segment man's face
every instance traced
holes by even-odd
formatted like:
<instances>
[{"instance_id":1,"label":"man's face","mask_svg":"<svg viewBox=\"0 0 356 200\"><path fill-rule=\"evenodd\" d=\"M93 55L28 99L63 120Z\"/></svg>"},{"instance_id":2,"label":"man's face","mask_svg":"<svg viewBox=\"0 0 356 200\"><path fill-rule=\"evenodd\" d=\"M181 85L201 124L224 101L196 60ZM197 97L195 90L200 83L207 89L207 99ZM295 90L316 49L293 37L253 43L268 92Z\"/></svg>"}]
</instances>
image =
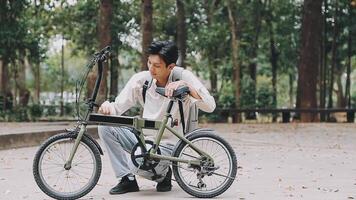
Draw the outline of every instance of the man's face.
<instances>
[{"instance_id":1,"label":"man's face","mask_svg":"<svg viewBox=\"0 0 356 200\"><path fill-rule=\"evenodd\" d=\"M169 65L168 68L162 58L158 55L149 55L147 65L152 77L157 80L160 81L165 81L167 80L174 65Z\"/></svg>"}]
</instances>

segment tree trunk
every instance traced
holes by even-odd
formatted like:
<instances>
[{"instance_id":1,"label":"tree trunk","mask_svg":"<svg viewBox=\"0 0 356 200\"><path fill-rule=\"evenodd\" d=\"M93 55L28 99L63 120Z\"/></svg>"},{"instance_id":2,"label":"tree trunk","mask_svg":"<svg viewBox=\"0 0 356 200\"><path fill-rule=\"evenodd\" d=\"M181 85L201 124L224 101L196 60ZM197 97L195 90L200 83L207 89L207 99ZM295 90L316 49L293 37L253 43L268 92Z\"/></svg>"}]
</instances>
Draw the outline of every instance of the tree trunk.
<instances>
[{"instance_id":1,"label":"tree trunk","mask_svg":"<svg viewBox=\"0 0 356 200\"><path fill-rule=\"evenodd\" d=\"M205 52L207 57L208 63L209 72L209 76L211 87L211 92L214 97L216 97L217 93L217 78L218 80L217 72L216 59L217 57L216 48L208 48ZM207 15L207 25L210 29L214 19L214 12L220 1L216 0L211 1L207 0L205 0L204 2L206 17Z\"/></svg>"},{"instance_id":2,"label":"tree trunk","mask_svg":"<svg viewBox=\"0 0 356 200\"><path fill-rule=\"evenodd\" d=\"M1 90L3 97L3 110L11 109L12 107L12 94L9 88L8 81L9 83L8 76L9 78L8 61L6 60L2 60L1 78Z\"/></svg>"},{"instance_id":3,"label":"tree trunk","mask_svg":"<svg viewBox=\"0 0 356 200\"><path fill-rule=\"evenodd\" d=\"M333 32L332 51L332 60L330 74L329 93L329 97L328 108L332 108L333 106L333 98L332 98L334 87L334 76L337 59L337 47L338 29L338 23L337 19L338 9L338 0L335 0L334 23Z\"/></svg>"},{"instance_id":4,"label":"tree trunk","mask_svg":"<svg viewBox=\"0 0 356 200\"><path fill-rule=\"evenodd\" d=\"M345 92L345 96L347 104L347 108L351 108L351 82L350 78L351 72L351 66L352 48L352 30L350 26L348 29L348 41L347 46L348 50L347 65L347 72ZM349 16L350 14L349 20L351 21L351 25L353 21L352 19L353 15L352 12L353 14L352 8L350 3L349 8ZM356 0L355 3L356 5Z\"/></svg>"},{"instance_id":5,"label":"tree trunk","mask_svg":"<svg viewBox=\"0 0 356 200\"><path fill-rule=\"evenodd\" d=\"M264 10L265 4L266 3L262 4L261 0L256 0L256 4L254 7L254 12L253 14L254 18L253 22L254 26L254 37L253 41L252 41L250 58L249 71L250 76L253 81L254 87L254 93L256 96L256 89L257 79L256 81L257 73L257 57L258 45L259 35L261 31L262 13ZM254 96L254 100L255 102L255 98Z\"/></svg>"},{"instance_id":6,"label":"tree trunk","mask_svg":"<svg viewBox=\"0 0 356 200\"><path fill-rule=\"evenodd\" d=\"M323 31L322 38L323 40L321 44L321 55L320 74L320 102L319 107L321 108L325 108L326 104L326 92L327 86L326 88L327 68L327 47L326 49L327 43L327 13L326 15L328 8L327 0L324 0L324 4L323 21L322 25L323 27ZM326 119L325 113L320 113L320 118L323 123Z\"/></svg>"},{"instance_id":7,"label":"tree trunk","mask_svg":"<svg viewBox=\"0 0 356 200\"><path fill-rule=\"evenodd\" d=\"M101 49L109 45L111 45L112 41L111 32L112 8L112 0L101 0L100 3L99 21L98 28L99 49ZM106 63L103 63L103 74L98 94L96 101L99 105L104 101L106 100L107 94L107 82L108 66L108 62L104 62ZM94 87L97 76L97 69L92 71L89 75L88 84L88 94L91 95Z\"/></svg>"},{"instance_id":8,"label":"tree trunk","mask_svg":"<svg viewBox=\"0 0 356 200\"><path fill-rule=\"evenodd\" d=\"M341 79L343 75L343 70L338 70L337 74L336 72L336 77L337 93L337 106L338 108L342 108L346 107L346 105L345 96L343 92L343 88ZM339 65L341 64L339 63L338 63Z\"/></svg>"},{"instance_id":9,"label":"tree trunk","mask_svg":"<svg viewBox=\"0 0 356 200\"><path fill-rule=\"evenodd\" d=\"M235 10L233 6L234 4L229 0L227 5L228 11L229 21L231 36L232 55L233 71L234 75L233 76L233 82L235 86L235 108L240 108L240 98L241 94L240 77L239 53L239 40L237 34L237 23L235 15L233 13L236 9ZM233 123L240 122L241 122L241 113L235 113L234 119Z\"/></svg>"},{"instance_id":10,"label":"tree trunk","mask_svg":"<svg viewBox=\"0 0 356 200\"><path fill-rule=\"evenodd\" d=\"M253 21L254 29L254 34L255 34L252 42L251 47L249 58L250 61L249 66L249 74L253 84L253 89L252 94L253 92L253 99L251 100L255 106L256 104L256 97L257 77L257 59L258 45L259 35L261 31L262 13L265 9L266 1L263 3L259 0L255 0L254 11L253 15L254 19ZM251 113L246 113L246 118L251 119L256 119L256 117L255 112L249 112Z\"/></svg>"},{"instance_id":11,"label":"tree trunk","mask_svg":"<svg viewBox=\"0 0 356 200\"><path fill-rule=\"evenodd\" d=\"M118 94L118 83L119 73L120 65L118 57L116 54L113 54L110 61L111 61L110 64L110 100L113 101Z\"/></svg>"},{"instance_id":12,"label":"tree trunk","mask_svg":"<svg viewBox=\"0 0 356 200\"><path fill-rule=\"evenodd\" d=\"M4 85L3 78L4 80L3 73L3 69L4 69L3 65L3 61L0 57L0 107L1 105L0 110L4 110L5 109L4 104Z\"/></svg>"},{"instance_id":13,"label":"tree trunk","mask_svg":"<svg viewBox=\"0 0 356 200\"><path fill-rule=\"evenodd\" d=\"M61 53L61 92L60 109L60 116L63 116L64 112L64 95L63 97L64 89L64 41L63 41L64 39L62 34L62 38Z\"/></svg>"},{"instance_id":14,"label":"tree trunk","mask_svg":"<svg viewBox=\"0 0 356 200\"><path fill-rule=\"evenodd\" d=\"M304 6L302 22L302 38L301 36L302 43L301 48L301 52L298 70L298 83L300 90L300 108L317 108L317 102L316 93L317 79L314 77L317 77L318 73L320 47L321 21L321 10L322 0L304 0ZM317 114L313 113L301 113L301 122L313 122L318 121Z\"/></svg>"},{"instance_id":15,"label":"tree trunk","mask_svg":"<svg viewBox=\"0 0 356 200\"><path fill-rule=\"evenodd\" d=\"M4 84L3 79L4 79L3 74L4 67L3 66L3 61L0 57L0 95L2 95L4 91L4 86L3 82Z\"/></svg>"},{"instance_id":16,"label":"tree trunk","mask_svg":"<svg viewBox=\"0 0 356 200\"><path fill-rule=\"evenodd\" d=\"M293 93L294 93L293 87L294 79L294 75L290 73L289 76L289 106L290 108L294 108L294 103L293 99L294 95Z\"/></svg>"},{"instance_id":17,"label":"tree trunk","mask_svg":"<svg viewBox=\"0 0 356 200\"><path fill-rule=\"evenodd\" d=\"M176 0L177 8L177 14L176 12L177 18L177 45L180 53L178 61L178 66L180 66L184 68L186 68L185 64L186 52L186 37L187 33L185 21L185 13L184 0Z\"/></svg>"},{"instance_id":18,"label":"tree trunk","mask_svg":"<svg viewBox=\"0 0 356 200\"><path fill-rule=\"evenodd\" d=\"M30 95L30 91L26 88L26 71L25 58L25 54L24 50L20 50L19 55L19 63L18 67L17 80L16 79L18 90L19 88L19 105L23 107L28 105Z\"/></svg>"},{"instance_id":19,"label":"tree trunk","mask_svg":"<svg viewBox=\"0 0 356 200\"><path fill-rule=\"evenodd\" d=\"M148 55L147 55L146 51L153 40L153 19L152 21L153 5L152 0L142 0L141 3L141 26L142 42L141 67L141 71L147 70L147 59Z\"/></svg>"},{"instance_id":20,"label":"tree trunk","mask_svg":"<svg viewBox=\"0 0 356 200\"><path fill-rule=\"evenodd\" d=\"M32 65L31 63L33 74L34 74L35 84L35 94L33 100L34 98L34 103L40 104L40 95L41 87L40 85L41 81L40 65L39 61L35 61ZM37 0L34 0L35 14L35 16L38 20L39 16L38 12L40 8L37 3ZM36 34L37 30L37 26L34 26L34 31ZM43 6L43 1L40 1L40 5ZM37 50L38 52L38 49Z\"/></svg>"},{"instance_id":21,"label":"tree trunk","mask_svg":"<svg viewBox=\"0 0 356 200\"><path fill-rule=\"evenodd\" d=\"M33 69L32 70L34 73L35 85L35 89L34 102L38 104L40 104L40 89L41 91L40 83L41 77L40 68L40 64L36 62L32 65Z\"/></svg>"},{"instance_id":22,"label":"tree trunk","mask_svg":"<svg viewBox=\"0 0 356 200\"><path fill-rule=\"evenodd\" d=\"M14 96L12 104L15 108L17 107L17 103L18 91L17 92L18 87L17 78L18 74L18 70L17 65L15 61L12 61L11 64L11 72L13 72L9 74L13 75L12 80L14 80L14 84L12 88L11 87L10 85L10 92L12 89L13 98Z\"/></svg>"},{"instance_id":23,"label":"tree trunk","mask_svg":"<svg viewBox=\"0 0 356 200\"><path fill-rule=\"evenodd\" d=\"M349 108L351 108L351 91L350 93L351 87L350 87L351 85L350 75L351 73L351 67L352 47L352 42L351 37L352 37L350 33L349 32L348 41L348 50L347 67L347 72L346 83L345 92L347 104L348 109Z\"/></svg>"},{"instance_id":24,"label":"tree trunk","mask_svg":"<svg viewBox=\"0 0 356 200\"><path fill-rule=\"evenodd\" d=\"M7 73L5 67L6 67L5 64L4 59L3 61L0 57L0 102L1 108L0 110L5 110L5 101L6 93Z\"/></svg>"},{"instance_id":25,"label":"tree trunk","mask_svg":"<svg viewBox=\"0 0 356 200\"><path fill-rule=\"evenodd\" d=\"M276 107L277 105L277 81L278 57L278 53L275 44L274 33L272 21L273 17L271 4L271 0L269 0L268 3L268 12L266 17L266 21L268 28L269 33L270 49L270 60L272 71L272 78L273 98L273 106ZM277 114L273 114L272 122L276 122L277 118Z\"/></svg>"}]
</instances>

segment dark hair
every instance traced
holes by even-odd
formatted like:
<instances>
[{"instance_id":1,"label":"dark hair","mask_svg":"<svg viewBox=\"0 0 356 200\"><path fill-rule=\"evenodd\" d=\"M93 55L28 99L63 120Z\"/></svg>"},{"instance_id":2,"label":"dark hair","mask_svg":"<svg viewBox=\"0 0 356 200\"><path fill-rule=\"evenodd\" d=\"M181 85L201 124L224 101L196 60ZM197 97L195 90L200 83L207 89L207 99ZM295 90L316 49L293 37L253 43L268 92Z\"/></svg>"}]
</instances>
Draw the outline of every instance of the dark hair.
<instances>
[{"instance_id":1,"label":"dark hair","mask_svg":"<svg viewBox=\"0 0 356 200\"><path fill-rule=\"evenodd\" d=\"M147 53L153 55L159 55L163 60L166 64L167 66L173 63L177 63L176 62L178 58L178 49L174 42L168 41L155 41L157 42L152 42L148 48Z\"/></svg>"}]
</instances>

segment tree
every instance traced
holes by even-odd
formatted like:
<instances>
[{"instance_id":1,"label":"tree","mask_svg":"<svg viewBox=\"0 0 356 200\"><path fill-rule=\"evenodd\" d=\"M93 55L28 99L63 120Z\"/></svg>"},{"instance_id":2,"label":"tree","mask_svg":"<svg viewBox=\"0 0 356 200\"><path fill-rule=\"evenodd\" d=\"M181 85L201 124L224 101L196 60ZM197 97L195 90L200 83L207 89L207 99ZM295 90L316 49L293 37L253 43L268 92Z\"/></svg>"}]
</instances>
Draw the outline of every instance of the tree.
<instances>
[{"instance_id":1,"label":"tree","mask_svg":"<svg viewBox=\"0 0 356 200\"><path fill-rule=\"evenodd\" d=\"M258 48L259 39L261 31L261 26L263 15L265 9L266 3L266 1L262 2L261 0L255 0L251 1L252 10L251 11L252 19L251 23L253 27L252 28L252 32L250 32L251 36L249 39L251 44L249 48L248 47L249 60L250 58L248 69L249 67L249 74L251 78L253 81L253 97L252 101L255 101L257 78L256 80L257 74L257 57L259 46ZM254 118L257 117L253 114L255 113L250 113L250 118Z\"/></svg>"},{"instance_id":2,"label":"tree","mask_svg":"<svg viewBox=\"0 0 356 200\"><path fill-rule=\"evenodd\" d=\"M4 97L3 109L7 109L11 107L11 105L16 103L16 99L20 99L20 105L27 105L29 98L29 91L26 87L25 82L25 66L24 62L27 54L32 57L31 61L41 61L41 53L40 42L42 42L41 38L43 34L38 34L42 31L33 31L31 27L31 21L28 17L27 12L32 5L24 1L0 1L0 24L5 28L0 30L0 96L3 95ZM19 93L20 98L16 98ZM41 3L38 7L42 5Z\"/></svg>"},{"instance_id":3,"label":"tree","mask_svg":"<svg viewBox=\"0 0 356 200\"><path fill-rule=\"evenodd\" d=\"M241 90L240 81L240 75L239 54L239 40L237 34L238 30L237 29L237 23L236 16L234 13L237 9L235 8L233 3L232 0L227 1L227 5L229 20L231 36L232 57L231 57L233 65L233 69L234 75L233 74L235 89L235 106L236 108L240 108L240 99L241 93L240 88ZM241 115L237 112L235 118L234 116L235 122L240 122L241 120Z\"/></svg>"},{"instance_id":4,"label":"tree","mask_svg":"<svg viewBox=\"0 0 356 200\"><path fill-rule=\"evenodd\" d=\"M186 39L187 34L185 20L185 9L184 0L176 0L177 10L176 14L177 16L177 44L179 51L180 55L179 56L178 65L184 68L186 67L185 65L186 51L186 47L187 37Z\"/></svg>"},{"instance_id":5,"label":"tree","mask_svg":"<svg viewBox=\"0 0 356 200\"><path fill-rule=\"evenodd\" d=\"M275 32L273 27L274 27L272 22L273 16L271 0L268 0L267 4L266 23L268 27L270 48L270 60L272 71L272 76L273 100L273 105L276 106L277 104L277 79L278 59L279 53L277 50L275 40ZM273 115L273 122L277 121L276 120L276 115Z\"/></svg>"},{"instance_id":6,"label":"tree","mask_svg":"<svg viewBox=\"0 0 356 200\"><path fill-rule=\"evenodd\" d=\"M317 80L319 61L320 48L321 18L321 10L322 0L305 0L303 8L302 29L301 42L302 42L301 46L298 70L298 86L300 90L300 108L317 108L316 90ZM301 113L301 122L312 122L318 120L316 113Z\"/></svg>"},{"instance_id":7,"label":"tree","mask_svg":"<svg viewBox=\"0 0 356 200\"><path fill-rule=\"evenodd\" d=\"M141 64L141 70L147 70L147 56L146 50L149 46L151 43L153 39L153 24L152 15L153 9L152 0L142 0L141 3L141 25L142 43Z\"/></svg>"},{"instance_id":8,"label":"tree","mask_svg":"<svg viewBox=\"0 0 356 200\"><path fill-rule=\"evenodd\" d=\"M101 0L100 3L99 22L98 27L99 49L101 49L107 46L112 44L112 40L111 23L113 11L113 4L112 0ZM103 76L97 99L97 102L101 103L106 100L107 94L107 82L108 66L107 62L103 64Z\"/></svg>"}]
</instances>

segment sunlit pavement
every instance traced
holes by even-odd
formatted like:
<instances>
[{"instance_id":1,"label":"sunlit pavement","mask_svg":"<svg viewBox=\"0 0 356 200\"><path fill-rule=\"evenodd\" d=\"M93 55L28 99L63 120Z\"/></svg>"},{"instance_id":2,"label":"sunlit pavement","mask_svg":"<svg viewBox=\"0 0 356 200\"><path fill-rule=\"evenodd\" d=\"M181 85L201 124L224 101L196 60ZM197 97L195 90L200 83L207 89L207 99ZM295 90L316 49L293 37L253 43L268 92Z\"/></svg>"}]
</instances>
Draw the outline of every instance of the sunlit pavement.
<instances>
[{"instance_id":1,"label":"sunlit pavement","mask_svg":"<svg viewBox=\"0 0 356 200\"><path fill-rule=\"evenodd\" d=\"M356 199L356 124L241 124L237 125L223 124L211 125L206 125L219 131L223 137L229 141L237 153L239 166L237 179L227 192L216 198L220 199L321 199ZM37 186L32 175L32 160L38 147L4 150L0 151L0 200L6 200L31 199L29 200L50 199ZM138 180L141 192L114 196L107 194L111 187L117 184L106 153L104 151L103 162L103 171L98 184L91 192L81 199L191 199L192 197L186 193L175 183L172 191L165 193L156 193L155 188L156 183L140 178Z\"/></svg>"}]
</instances>

